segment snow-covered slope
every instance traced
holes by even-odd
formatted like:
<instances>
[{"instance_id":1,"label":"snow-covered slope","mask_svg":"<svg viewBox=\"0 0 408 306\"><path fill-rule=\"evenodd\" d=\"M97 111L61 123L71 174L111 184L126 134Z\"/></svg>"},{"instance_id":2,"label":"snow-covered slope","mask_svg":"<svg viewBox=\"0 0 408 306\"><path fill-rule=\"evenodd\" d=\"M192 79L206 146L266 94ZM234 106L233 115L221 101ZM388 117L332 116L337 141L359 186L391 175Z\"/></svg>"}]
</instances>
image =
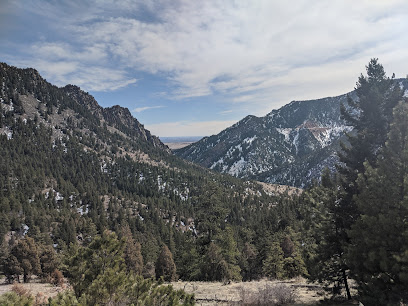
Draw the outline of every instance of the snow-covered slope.
<instances>
[{"instance_id":1,"label":"snow-covered slope","mask_svg":"<svg viewBox=\"0 0 408 306\"><path fill-rule=\"evenodd\" d=\"M176 154L186 159L200 164L211 169L243 178L248 178L270 183L275 183L303 187L307 185L314 179L320 179L321 170L327 167L333 169L338 159L337 154L340 142L344 138L345 132L351 132L353 127L347 125L340 117L340 104L347 105L347 94L338 96L306 101L294 101L277 110L272 111L264 117L248 116L234 125L228 128L217 135L205 138L187 147L175 151ZM408 88L407 80L400 80L401 86ZM349 96L353 99L357 98L354 92L350 92Z\"/></svg>"}]
</instances>

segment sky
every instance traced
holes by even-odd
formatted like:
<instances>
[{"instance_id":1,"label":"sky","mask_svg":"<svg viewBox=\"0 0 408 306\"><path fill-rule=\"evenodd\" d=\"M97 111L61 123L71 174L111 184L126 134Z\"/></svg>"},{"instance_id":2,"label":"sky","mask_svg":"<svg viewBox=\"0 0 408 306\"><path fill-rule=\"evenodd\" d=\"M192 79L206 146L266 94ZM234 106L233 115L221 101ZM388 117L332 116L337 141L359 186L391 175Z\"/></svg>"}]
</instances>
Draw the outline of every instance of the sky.
<instances>
[{"instance_id":1,"label":"sky","mask_svg":"<svg viewBox=\"0 0 408 306\"><path fill-rule=\"evenodd\" d=\"M0 61L22 68L35 67L46 80L58 86L74 84L93 95L102 107L117 105L129 108L133 115L154 134L160 136L207 136L218 133L248 115L262 116L294 100L305 100L339 95L352 91L358 78L371 58L379 58L389 76L406 77L408 73L408 0L294 0L290 1L260 0L243 1L235 0L212 1L176 0L68 0L0 0Z\"/></svg>"}]
</instances>

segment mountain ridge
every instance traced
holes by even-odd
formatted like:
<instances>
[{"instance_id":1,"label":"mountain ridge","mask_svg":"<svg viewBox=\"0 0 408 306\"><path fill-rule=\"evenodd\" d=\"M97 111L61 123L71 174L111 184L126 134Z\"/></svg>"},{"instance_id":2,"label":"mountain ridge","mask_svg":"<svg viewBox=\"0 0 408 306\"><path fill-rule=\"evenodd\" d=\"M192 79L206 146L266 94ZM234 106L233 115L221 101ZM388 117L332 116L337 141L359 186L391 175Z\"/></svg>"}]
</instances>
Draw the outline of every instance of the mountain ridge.
<instances>
[{"instance_id":1,"label":"mountain ridge","mask_svg":"<svg viewBox=\"0 0 408 306\"><path fill-rule=\"evenodd\" d=\"M78 86L70 84L59 88L47 82L35 69L31 68L21 69L16 67L10 66L5 63L0 63L1 76L4 80L8 80L7 75L11 77L10 81L18 86L11 92L6 93L7 84L3 81L1 92L2 96L9 96L13 106L13 100L18 102L21 95L23 98L23 102L30 104L33 117L42 115L43 110L47 109L47 116L61 115L64 109L70 109L85 116L90 122L83 121L83 125L90 125L94 128L98 127L103 128L105 123L121 132L128 137L136 139L138 138L150 143L154 146L167 152L171 152L169 148L161 142L159 138L151 134L137 119L133 117L128 109L118 105L104 108L97 103L93 96L82 90ZM62 128L67 128L69 124L66 120L58 120ZM23 105L17 105L19 111L24 113ZM57 110L51 109L58 106ZM55 123L50 122L51 126ZM34 100L30 99L31 96ZM38 102L36 105L35 100Z\"/></svg>"},{"instance_id":2,"label":"mountain ridge","mask_svg":"<svg viewBox=\"0 0 408 306\"><path fill-rule=\"evenodd\" d=\"M304 187L319 179L321 171L326 167L333 170L338 159L336 153L340 148L340 141L344 140L345 133L352 131L353 127L347 126L341 118L340 109L341 104L347 106L347 97L354 99L358 98L354 90L348 93L333 97L327 97L313 100L293 101L276 110L273 110L263 117L249 115L233 125L217 134L203 139L186 147L174 151L176 155L222 173L227 173L240 178L252 179L270 183ZM408 82L404 79L397 79L401 86L408 88Z\"/></svg>"}]
</instances>

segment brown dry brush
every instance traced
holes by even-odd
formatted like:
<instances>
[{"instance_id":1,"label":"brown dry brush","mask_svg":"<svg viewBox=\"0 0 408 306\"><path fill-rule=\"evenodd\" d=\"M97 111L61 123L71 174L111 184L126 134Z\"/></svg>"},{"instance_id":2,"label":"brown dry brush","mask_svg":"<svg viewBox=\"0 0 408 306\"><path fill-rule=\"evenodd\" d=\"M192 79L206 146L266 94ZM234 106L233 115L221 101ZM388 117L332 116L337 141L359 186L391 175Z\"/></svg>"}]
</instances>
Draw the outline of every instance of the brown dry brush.
<instances>
[{"instance_id":1,"label":"brown dry brush","mask_svg":"<svg viewBox=\"0 0 408 306\"><path fill-rule=\"evenodd\" d=\"M242 286L239 290L240 300L237 305L269 305L273 306L284 305L289 305L294 303L297 297L297 295L294 289L284 284L267 284L263 287L254 292Z\"/></svg>"}]
</instances>

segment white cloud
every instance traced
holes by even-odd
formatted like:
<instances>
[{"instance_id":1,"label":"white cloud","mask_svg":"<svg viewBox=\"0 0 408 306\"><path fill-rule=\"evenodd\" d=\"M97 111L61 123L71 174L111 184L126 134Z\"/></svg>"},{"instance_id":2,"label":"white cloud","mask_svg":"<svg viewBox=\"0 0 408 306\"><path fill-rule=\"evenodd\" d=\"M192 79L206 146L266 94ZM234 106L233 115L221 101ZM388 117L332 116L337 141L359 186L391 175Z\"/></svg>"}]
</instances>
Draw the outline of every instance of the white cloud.
<instances>
[{"instance_id":1,"label":"white cloud","mask_svg":"<svg viewBox=\"0 0 408 306\"><path fill-rule=\"evenodd\" d=\"M86 62L76 61L74 59L54 60L56 61L46 60L46 58L41 57L37 59L23 60L14 63L19 66L34 67L40 71L43 76L57 86L64 86L67 84L74 84L87 91L112 91L134 84L139 80L129 77L126 72L121 69L117 69L95 65L92 65Z\"/></svg>"},{"instance_id":2,"label":"white cloud","mask_svg":"<svg viewBox=\"0 0 408 306\"><path fill-rule=\"evenodd\" d=\"M237 122L238 121L233 121L207 121L195 122L189 121L171 122L167 122L156 124L145 125L147 129L151 131L155 135L162 137L176 137L181 135L186 136L197 136L212 135L217 134L228 127Z\"/></svg>"},{"instance_id":3,"label":"white cloud","mask_svg":"<svg viewBox=\"0 0 408 306\"><path fill-rule=\"evenodd\" d=\"M131 112L135 113L139 113L145 111L145 110L156 109L166 107L164 106L147 106L145 107L139 107L132 110Z\"/></svg>"},{"instance_id":4,"label":"white cloud","mask_svg":"<svg viewBox=\"0 0 408 306\"><path fill-rule=\"evenodd\" d=\"M226 115L226 114L230 114L236 112L236 110L234 109L230 109L232 110L227 110L219 112L219 114Z\"/></svg>"},{"instance_id":5,"label":"white cloud","mask_svg":"<svg viewBox=\"0 0 408 306\"><path fill-rule=\"evenodd\" d=\"M164 7L155 14L159 22L148 22L125 17L110 18L84 26L79 25L74 28L82 44L94 44L104 46L112 56L124 65L152 73L163 73L179 87L172 92L180 98L209 95L215 92L237 95L255 91L260 92L270 89L271 80L279 81L294 75L293 71L300 69L322 71L318 67L346 61L351 58L367 63L371 55L381 57L392 51L396 41L406 50L408 43L401 44L401 37L406 33L408 4L401 1L358 1L300 1L285 3L266 1L246 2L182 1L177 5ZM298 75L292 82L309 82L310 76ZM311 77L317 82L326 80L325 72ZM354 73L356 67L350 67L348 71ZM380 47L386 44L389 47L385 50ZM255 99L258 94L250 93ZM372 50L368 56L366 50ZM217 81L218 77L225 80ZM363 68L360 64L359 71Z\"/></svg>"},{"instance_id":6,"label":"white cloud","mask_svg":"<svg viewBox=\"0 0 408 306\"><path fill-rule=\"evenodd\" d=\"M393 68L398 76L405 76L408 70L408 40L404 39L408 29L408 3L404 0L385 1L381 0L334 0L330 1L300 0L287 2L263 0L255 1L129 1L97 0L84 3L80 1L67 1L62 9L47 2L28 6L28 10L50 16L61 33L66 34L64 43L56 41L36 43L28 52L35 58L46 77L57 83L76 83L88 90L102 91L113 90L135 83L137 78L129 76L134 71L148 72L166 78L171 86L167 96L180 99L218 94L225 96L229 101L251 105L251 112L259 113L265 109L275 105L281 105L293 99L306 99L338 94L351 90L358 76L371 57L379 57L384 66Z\"/></svg>"}]
</instances>

